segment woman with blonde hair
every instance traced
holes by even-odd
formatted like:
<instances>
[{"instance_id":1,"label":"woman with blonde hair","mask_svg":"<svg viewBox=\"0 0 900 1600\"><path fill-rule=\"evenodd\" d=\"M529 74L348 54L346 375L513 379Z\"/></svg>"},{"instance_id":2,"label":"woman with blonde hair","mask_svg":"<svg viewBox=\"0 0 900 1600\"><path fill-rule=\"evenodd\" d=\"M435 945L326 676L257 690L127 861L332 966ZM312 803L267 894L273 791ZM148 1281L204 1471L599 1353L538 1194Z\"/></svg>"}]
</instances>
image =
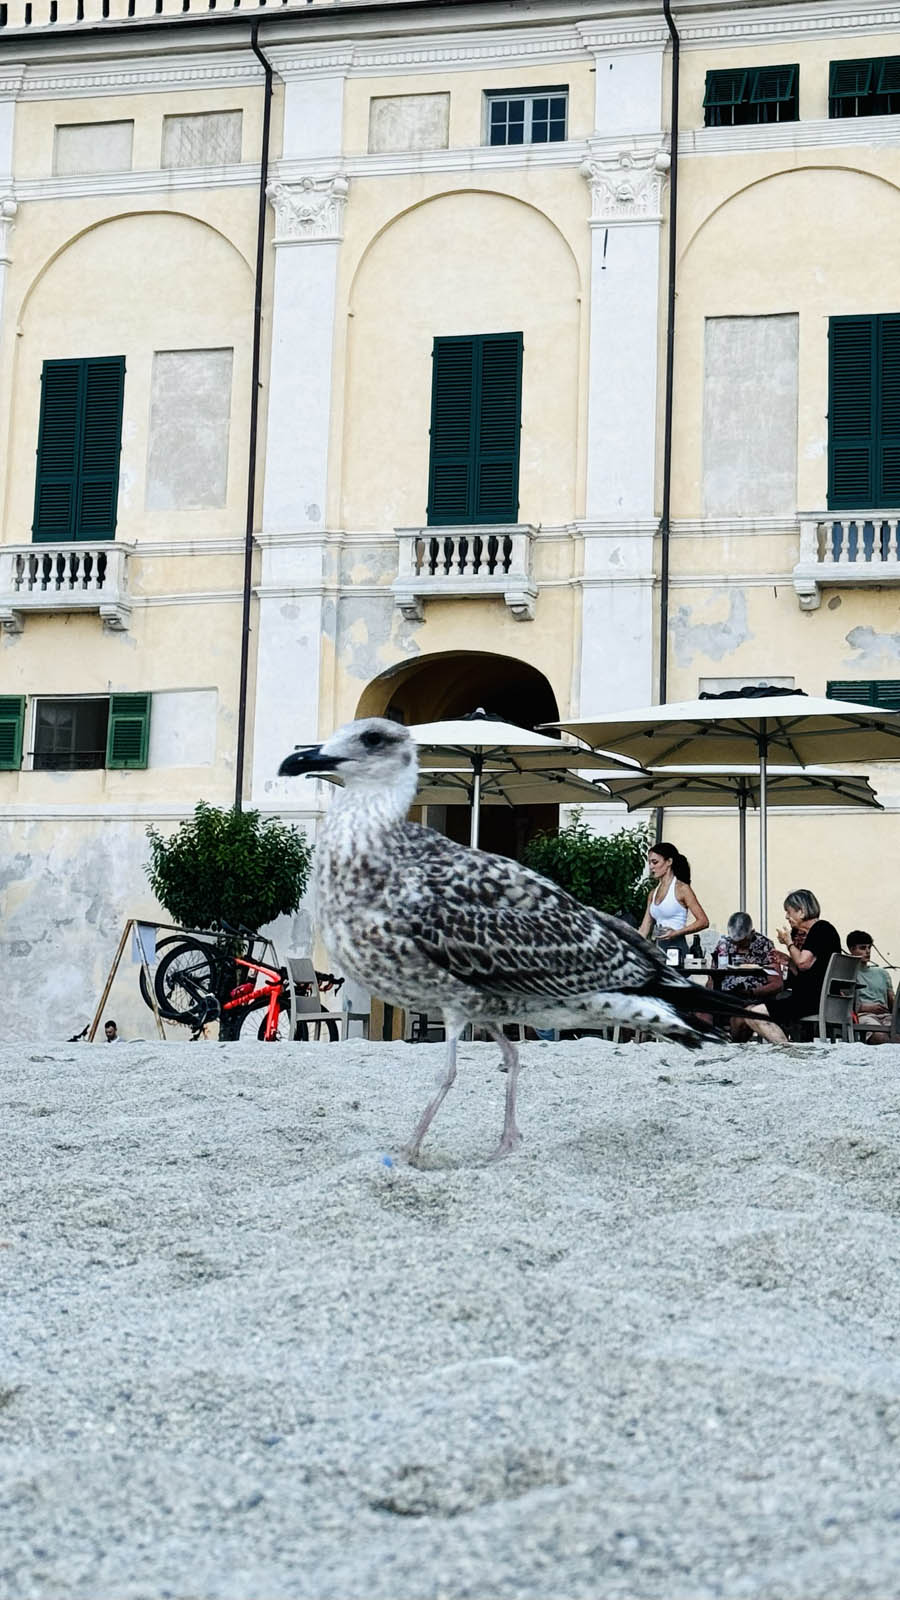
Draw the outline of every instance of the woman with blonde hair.
<instances>
[{"instance_id":1,"label":"woman with blonde hair","mask_svg":"<svg viewBox=\"0 0 900 1600\"><path fill-rule=\"evenodd\" d=\"M835 927L821 916L821 907L816 897L809 889L800 889L789 893L784 902L787 925L777 930L777 939L785 949L785 955L779 955L786 987L778 995L770 997L764 1005L750 1008L772 1020L766 1023L748 1021L750 1026L771 1042L788 1043L785 1028L793 1022L818 1010L825 973L830 956L841 951L841 940Z\"/></svg>"}]
</instances>

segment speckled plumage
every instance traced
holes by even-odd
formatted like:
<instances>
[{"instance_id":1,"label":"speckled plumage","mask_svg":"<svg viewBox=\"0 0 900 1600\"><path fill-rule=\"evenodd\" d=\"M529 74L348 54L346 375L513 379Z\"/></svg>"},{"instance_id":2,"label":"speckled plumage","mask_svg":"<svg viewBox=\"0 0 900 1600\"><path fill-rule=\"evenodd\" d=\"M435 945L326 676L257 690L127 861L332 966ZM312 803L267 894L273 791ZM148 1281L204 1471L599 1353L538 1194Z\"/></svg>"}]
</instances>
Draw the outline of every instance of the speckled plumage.
<instances>
[{"instance_id":1,"label":"speckled plumage","mask_svg":"<svg viewBox=\"0 0 900 1600\"><path fill-rule=\"evenodd\" d=\"M444 1089L414 1135L413 1152L455 1073L455 1040L467 1022L491 1028L512 1072L512 1115L508 1101L502 1150L518 1142L514 1113L517 1060L500 1032L505 1021L522 1021L549 1028L620 1022L695 1044L699 1036L680 1010L710 1009L710 997L666 965L659 951L627 925L576 901L555 885L514 861L458 845L432 830L404 821L416 790L416 750L404 728L374 717L340 730L322 745L287 758L282 773L336 769L346 784L333 801L316 844L315 867L320 927L333 958L350 977L387 1001L410 1010L443 1013L452 1047Z\"/></svg>"}]
</instances>

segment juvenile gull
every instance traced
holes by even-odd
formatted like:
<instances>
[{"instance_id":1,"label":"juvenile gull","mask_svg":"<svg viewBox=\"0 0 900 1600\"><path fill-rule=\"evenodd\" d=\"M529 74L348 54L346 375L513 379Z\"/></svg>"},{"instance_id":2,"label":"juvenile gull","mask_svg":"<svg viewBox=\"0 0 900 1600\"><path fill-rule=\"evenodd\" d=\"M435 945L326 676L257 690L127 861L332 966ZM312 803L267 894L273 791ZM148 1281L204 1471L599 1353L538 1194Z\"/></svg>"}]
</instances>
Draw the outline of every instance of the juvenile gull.
<instances>
[{"instance_id":1,"label":"juvenile gull","mask_svg":"<svg viewBox=\"0 0 900 1600\"><path fill-rule=\"evenodd\" d=\"M682 1012L743 1009L686 979L630 926L578 902L546 878L509 859L456 844L435 831L404 820L416 794L417 754L408 730L388 719L370 718L346 725L321 745L295 749L280 765L279 775L339 773L345 787L337 791L318 838L314 857L318 903L328 949L349 977L391 1003L407 1010L441 1011L447 1030L446 1073L413 1132L407 1153L414 1161L433 1117L456 1078L456 1043L468 1022L485 1027L498 1044L507 1068L505 1118L498 1156L513 1150L522 1139L515 1122L518 1052L502 1031L511 1020L549 1028L621 1023L696 1047L701 1037Z\"/></svg>"}]
</instances>

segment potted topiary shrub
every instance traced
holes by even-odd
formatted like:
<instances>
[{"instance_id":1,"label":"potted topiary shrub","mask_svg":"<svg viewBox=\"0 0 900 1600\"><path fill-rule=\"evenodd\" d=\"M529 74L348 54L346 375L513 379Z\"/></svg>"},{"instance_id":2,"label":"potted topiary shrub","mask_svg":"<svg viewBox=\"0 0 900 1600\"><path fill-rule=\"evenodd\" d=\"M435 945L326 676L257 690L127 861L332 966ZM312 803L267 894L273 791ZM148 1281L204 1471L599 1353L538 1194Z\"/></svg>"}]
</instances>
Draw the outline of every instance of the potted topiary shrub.
<instances>
[{"instance_id":1,"label":"potted topiary shrub","mask_svg":"<svg viewBox=\"0 0 900 1600\"><path fill-rule=\"evenodd\" d=\"M153 827L146 830L151 854L146 873L158 901L178 925L189 930L215 930L220 924L257 931L280 915L294 913L301 901L309 879L312 850L303 832L273 820L263 820L257 810L221 809L200 801L191 818L184 820L170 837L164 837ZM222 959L216 963L218 999L223 1001L237 980L233 959L237 943L225 927L216 936ZM222 1016L221 1037L231 1037L231 1016Z\"/></svg>"}]
</instances>

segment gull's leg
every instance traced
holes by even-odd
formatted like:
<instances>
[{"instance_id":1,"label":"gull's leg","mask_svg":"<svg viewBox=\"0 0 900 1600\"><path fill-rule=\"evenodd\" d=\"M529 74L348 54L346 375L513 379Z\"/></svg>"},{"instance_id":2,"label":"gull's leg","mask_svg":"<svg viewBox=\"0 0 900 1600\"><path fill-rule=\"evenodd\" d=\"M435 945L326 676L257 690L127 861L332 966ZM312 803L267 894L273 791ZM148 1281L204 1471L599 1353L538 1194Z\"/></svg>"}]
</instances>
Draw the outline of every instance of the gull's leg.
<instances>
[{"instance_id":1,"label":"gull's leg","mask_svg":"<svg viewBox=\"0 0 900 1600\"><path fill-rule=\"evenodd\" d=\"M514 1044L506 1037L501 1027L492 1026L488 1029L500 1048L506 1073L505 1119L500 1142L491 1159L497 1160L512 1152L521 1144L522 1136L516 1125L516 1101L517 1081L520 1065L518 1052Z\"/></svg>"},{"instance_id":2,"label":"gull's leg","mask_svg":"<svg viewBox=\"0 0 900 1600\"><path fill-rule=\"evenodd\" d=\"M436 1113L453 1084L457 1075L456 1059L457 1043L466 1023L462 1022L451 1024L449 1019L446 1024L447 1040L446 1070L437 1092L427 1105L405 1149L406 1158L412 1163L418 1159L421 1143Z\"/></svg>"}]
</instances>

